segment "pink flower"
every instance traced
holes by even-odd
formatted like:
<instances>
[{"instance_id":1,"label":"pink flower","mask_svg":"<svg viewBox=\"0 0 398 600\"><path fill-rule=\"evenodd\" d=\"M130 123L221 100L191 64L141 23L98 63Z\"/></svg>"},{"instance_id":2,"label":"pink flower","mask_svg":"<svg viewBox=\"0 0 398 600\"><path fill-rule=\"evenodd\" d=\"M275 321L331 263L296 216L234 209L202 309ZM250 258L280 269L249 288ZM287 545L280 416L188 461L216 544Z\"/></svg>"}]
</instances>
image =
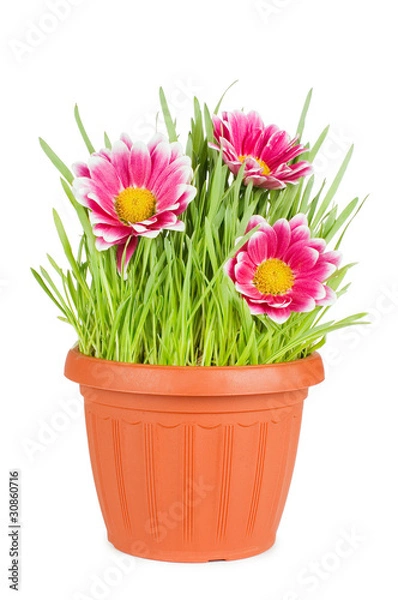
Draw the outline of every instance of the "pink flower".
<instances>
[{"instance_id":1,"label":"pink flower","mask_svg":"<svg viewBox=\"0 0 398 600\"><path fill-rule=\"evenodd\" d=\"M117 257L119 272L121 267L123 252L126 251L125 265L127 265L137 245L138 236L154 238L164 229L184 231L184 223L176 218L185 210L196 194L196 188L190 185L193 176L190 158L184 155L180 144L168 142L164 136L157 134L147 145L142 142L132 143L127 135L122 135L121 139L114 144L111 150L105 149L91 155L87 163L77 163L73 167L76 178L74 182L74 191L79 202L90 209L90 218L96 238L96 246L98 250L105 250L115 245L118 247Z\"/></svg>"},{"instance_id":2,"label":"pink flower","mask_svg":"<svg viewBox=\"0 0 398 600\"><path fill-rule=\"evenodd\" d=\"M340 262L340 253L333 251L325 252L326 242L322 239L311 239L306 216L300 213L289 221L281 218L271 227L262 216L253 216L249 222L246 233L259 225L259 228L237 253L235 257L227 261L225 270L247 303L252 314L266 314L277 323L284 323L292 312L310 312L317 306L331 304L335 299L335 292L323 283L336 269Z\"/></svg>"},{"instance_id":3,"label":"pink flower","mask_svg":"<svg viewBox=\"0 0 398 600\"><path fill-rule=\"evenodd\" d=\"M283 189L288 183L295 184L302 177L312 172L311 164L303 160L294 164L288 164L294 159L305 151L305 147L297 143L297 138L291 140L286 132L273 125L265 126L257 112L251 111L247 115L240 111L222 112L222 119L217 116L213 116L214 135L219 145L209 144L214 148L222 151L224 161L235 175L239 172L241 165L245 164L244 177L244 183L253 182L253 186L269 189Z\"/></svg>"}]
</instances>

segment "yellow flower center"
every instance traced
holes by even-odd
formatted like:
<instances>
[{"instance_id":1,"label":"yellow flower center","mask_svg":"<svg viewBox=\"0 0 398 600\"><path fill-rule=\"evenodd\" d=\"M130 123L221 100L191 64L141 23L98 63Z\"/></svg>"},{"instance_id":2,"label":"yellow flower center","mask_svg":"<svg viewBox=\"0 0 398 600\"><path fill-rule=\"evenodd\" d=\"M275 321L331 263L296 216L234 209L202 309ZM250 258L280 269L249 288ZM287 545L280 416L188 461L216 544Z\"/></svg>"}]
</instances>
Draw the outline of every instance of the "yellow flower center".
<instances>
[{"instance_id":1,"label":"yellow flower center","mask_svg":"<svg viewBox=\"0 0 398 600\"><path fill-rule=\"evenodd\" d=\"M120 192L115 199L115 208L118 218L124 223L136 223L141 222L153 216L156 211L156 200L153 194L148 189L129 187Z\"/></svg>"},{"instance_id":2,"label":"yellow flower center","mask_svg":"<svg viewBox=\"0 0 398 600\"><path fill-rule=\"evenodd\" d=\"M256 157L252 157L250 158L254 158L261 168L262 170L262 174L266 175L270 175L271 170L266 163L261 159ZM248 157L248 155L239 155L239 160L242 164Z\"/></svg>"},{"instance_id":3,"label":"yellow flower center","mask_svg":"<svg viewBox=\"0 0 398 600\"><path fill-rule=\"evenodd\" d=\"M294 277L292 269L285 263L279 259L273 258L262 262L257 268L254 275L253 282L257 289L263 294L279 295L284 294L291 289L294 282Z\"/></svg>"}]
</instances>

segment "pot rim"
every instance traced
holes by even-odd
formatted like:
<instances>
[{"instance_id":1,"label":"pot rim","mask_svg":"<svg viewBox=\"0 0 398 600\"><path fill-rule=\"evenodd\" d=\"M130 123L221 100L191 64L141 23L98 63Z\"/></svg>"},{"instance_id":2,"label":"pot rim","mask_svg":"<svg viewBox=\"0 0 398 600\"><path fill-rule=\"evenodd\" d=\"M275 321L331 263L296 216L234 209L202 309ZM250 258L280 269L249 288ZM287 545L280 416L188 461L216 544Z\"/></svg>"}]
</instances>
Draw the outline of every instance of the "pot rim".
<instances>
[{"instance_id":1,"label":"pot rim","mask_svg":"<svg viewBox=\"0 0 398 600\"><path fill-rule=\"evenodd\" d=\"M282 363L259 365L231 366L173 366L127 363L92 357L82 354L75 345L68 353L65 365L65 377L82 385L99 389L105 389L122 392L154 395L177 396L236 396L285 392L303 390L324 380L324 370L321 356L316 352L305 358Z\"/></svg>"}]
</instances>

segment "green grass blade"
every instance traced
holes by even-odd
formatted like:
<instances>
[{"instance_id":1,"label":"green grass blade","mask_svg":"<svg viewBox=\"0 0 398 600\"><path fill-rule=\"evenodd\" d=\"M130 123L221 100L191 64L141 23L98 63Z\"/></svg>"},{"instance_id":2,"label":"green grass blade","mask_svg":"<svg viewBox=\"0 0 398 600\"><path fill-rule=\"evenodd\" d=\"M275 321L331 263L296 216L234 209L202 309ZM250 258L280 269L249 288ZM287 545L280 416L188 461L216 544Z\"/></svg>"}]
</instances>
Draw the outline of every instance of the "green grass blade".
<instances>
[{"instance_id":1,"label":"green grass blade","mask_svg":"<svg viewBox=\"0 0 398 600\"><path fill-rule=\"evenodd\" d=\"M61 178L61 184L66 195L71 203L77 214L80 222L83 228L85 234L89 240L94 241L94 236L89 218L87 209L79 203L77 202L71 189L66 181Z\"/></svg>"},{"instance_id":2,"label":"green grass blade","mask_svg":"<svg viewBox=\"0 0 398 600\"><path fill-rule=\"evenodd\" d=\"M346 222L354 211L358 203L359 199L355 198L349 203L337 218L325 237L326 242L329 243L329 242Z\"/></svg>"},{"instance_id":3,"label":"green grass blade","mask_svg":"<svg viewBox=\"0 0 398 600\"><path fill-rule=\"evenodd\" d=\"M91 142L82 122L77 103L75 106L74 113L75 119L80 133L82 137L88 151L90 155L91 154L95 152L95 148Z\"/></svg>"},{"instance_id":4,"label":"green grass blade","mask_svg":"<svg viewBox=\"0 0 398 600\"><path fill-rule=\"evenodd\" d=\"M161 106L170 142L174 142L178 140L178 136L177 136L175 124L172 118L163 88L161 87L159 91L159 94Z\"/></svg>"},{"instance_id":5,"label":"green grass blade","mask_svg":"<svg viewBox=\"0 0 398 600\"><path fill-rule=\"evenodd\" d=\"M319 137L315 143L309 151L301 156L301 160L304 159L312 163L317 155L328 134L330 128L329 124L321 133Z\"/></svg>"},{"instance_id":6,"label":"green grass blade","mask_svg":"<svg viewBox=\"0 0 398 600\"><path fill-rule=\"evenodd\" d=\"M313 90L311 89L310 89L306 97L302 111L297 128L297 130L296 135L297 135L299 139L301 139L304 129L307 115L310 105L312 97Z\"/></svg>"},{"instance_id":7,"label":"green grass blade","mask_svg":"<svg viewBox=\"0 0 398 600\"><path fill-rule=\"evenodd\" d=\"M217 115L218 112L225 97L228 92L238 81L239 80L235 80L232 84L229 85L222 95L216 106L214 110L214 114Z\"/></svg>"},{"instance_id":8,"label":"green grass blade","mask_svg":"<svg viewBox=\"0 0 398 600\"><path fill-rule=\"evenodd\" d=\"M55 209L53 209L53 216L55 225L63 248L66 256L71 266L74 273L78 273L78 266L76 261L67 235L65 229L63 225L60 217Z\"/></svg>"},{"instance_id":9,"label":"green grass blade","mask_svg":"<svg viewBox=\"0 0 398 600\"><path fill-rule=\"evenodd\" d=\"M335 249L338 250L347 231L352 222L362 208L369 196L367 195L360 204L356 211L348 222L340 236L340 237L336 245Z\"/></svg>"},{"instance_id":10,"label":"green grass blade","mask_svg":"<svg viewBox=\"0 0 398 600\"><path fill-rule=\"evenodd\" d=\"M53 164L67 181L68 181L71 185L74 179L74 175L62 161L55 153L47 143L41 138L39 138L39 142L41 147L47 156Z\"/></svg>"},{"instance_id":11,"label":"green grass blade","mask_svg":"<svg viewBox=\"0 0 398 600\"><path fill-rule=\"evenodd\" d=\"M314 229L319 224L327 210L335 195L338 189L349 164L354 150L354 146L352 145L347 153L339 170L318 210L318 211L314 218L313 225Z\"/></svg>"},{"instance_id":12,"label":"green grass blade","mask_svg":"<svg viewBox=\"0 0 398 600\"><path fill-rule=\"evenodd\" d=\"M31 271L34 277L44 291L47 295L62 313L67 317L67 316L64 309L61 305L56 299L55 297L45 283L43 279L35 269L31 268Z\"/></svg>"},{"instance_id":13,"label":"green grass blade","mask_svg":"<svg viewBox=\"0 0 398 600\"><path fill-rule=\"evenodd\" d=\"M104 134L104 144L107 149L111 149L112 148L112 144L110 139L107 133L105 131Z\"/></svg>"},{"instance_id":14,"label":"green grass blade","mask_svg":"<svg viewBox=\"0 0 398 600\"><path fill-rule=\"evenodd\" d=\"M205 103L204 108L204 119L206 135L208 142L213 142L214 140L213 127L212 117L208 107Z\"/></svg>"}]
</instances>

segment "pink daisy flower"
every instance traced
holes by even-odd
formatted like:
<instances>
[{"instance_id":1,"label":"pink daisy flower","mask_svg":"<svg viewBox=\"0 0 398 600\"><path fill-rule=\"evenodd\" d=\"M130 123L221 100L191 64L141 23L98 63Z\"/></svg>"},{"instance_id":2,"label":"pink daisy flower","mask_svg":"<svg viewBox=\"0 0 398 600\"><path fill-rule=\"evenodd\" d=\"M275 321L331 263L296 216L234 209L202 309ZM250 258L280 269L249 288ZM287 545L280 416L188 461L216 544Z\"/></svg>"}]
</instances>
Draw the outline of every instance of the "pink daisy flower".
<instances>
[{"instance_id":1,"label":"pink daisy flower","mask_svg":"<svg viewBox=\"0 0 398 600\"><path fill-rule=\"evenodd\" d=\"M246 301L252 314L266 314L277 323L284 323L292 312L310 312L317 306L331 304L335 299L335 292L323 283L336 269L340 262L340 253L333 251L325 252L326 242L318 238L311 239L306 216L299 213L289 221L281 218L271 227L262 216L253 216L249 222L246 233L259 225L259 228L231 260L227 261L225 270L234 283L236 289Z\"/></svg>"},{"instance_id":2,"label":"pink daisy flower","mask_svg":"<svg viewBox=\"0 0 398 600\"><path fill-rule=\"evenodd\" d=\"M157 134L147 145L142 142L132 143L128 136L124 135L112 146L111 150L105 149L91 155L87 163L76 163L73 167L76 178L74 182L74 191L79 202L90 209L90 218L96 238L96 246L98 250L105 250L116 245L118 249L117 256L119 272L121 268L123 252L126 251L125 265L127 265L136 248L139 236L154 238L164 229L184 231L184 223L176 217L185 210L196 194L196 188L190 185L193 175L190 158L184 155L180 143L169 143L164 136Z\"/></svg>"},{"instance_id":3,"label":"pink daisy flower","mask_svg":"<svg viewBox=\"0 0 398 600\"><path fill-rule=\"evenodd\" d=\"M291 140L288 134L274 125L265 126L258 112L252 111L246 114L240 111L223 112L221 117L213 116L214 136L219 145L209 144L213 148L222 151L224 161L235 175L239 172L241 165L245 164L244 177L244 183L253 182L253 186L269 189L283 189L288 183L295 184L302 177L312 173L312 166L306 161L301 161L293 164L289 164L295 158L307 150L303 146L297 143L297 137Z\"/></svg>"}]
</instances>

